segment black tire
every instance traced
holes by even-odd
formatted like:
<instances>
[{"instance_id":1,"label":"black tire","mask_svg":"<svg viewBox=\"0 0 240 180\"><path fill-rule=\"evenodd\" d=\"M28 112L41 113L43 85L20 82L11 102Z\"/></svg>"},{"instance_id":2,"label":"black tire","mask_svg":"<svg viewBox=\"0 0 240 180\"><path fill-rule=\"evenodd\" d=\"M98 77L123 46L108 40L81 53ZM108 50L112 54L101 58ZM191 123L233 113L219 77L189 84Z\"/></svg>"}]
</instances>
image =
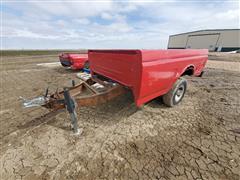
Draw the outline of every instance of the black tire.
<instances>
[{"instance_id":1,"label":"black tire","mask_svg":"<svg viewBox=\"0 0 240 180\"><path fill-rule=\"evenodd\" d=\"M179 78L174 84L172 88L167 94L163 95L163 100L164 104L165 104L170 107L172 107L176 105L181 102L181 101L183 98L187 88L187 81L183 78Z\"/></svg>"},{"instance_id":2,"label":"black tire","mask_svg":"<svg viewBox=\"0 0 240 180\"><path fill-rule=\"evenodd\" d=\"M206 71L202 71L198 77L202 77L205 72Z\"/></svg>"},{"instance_id":3,"label":"black tire","mask_svg":"<svg viewBox=\"0 0 240 180\"><path fill-rule=\"evenodd\" d=\"M60 64L64 67L69 67L69 66L63 63Z\"/></svg>"}]
</instances>

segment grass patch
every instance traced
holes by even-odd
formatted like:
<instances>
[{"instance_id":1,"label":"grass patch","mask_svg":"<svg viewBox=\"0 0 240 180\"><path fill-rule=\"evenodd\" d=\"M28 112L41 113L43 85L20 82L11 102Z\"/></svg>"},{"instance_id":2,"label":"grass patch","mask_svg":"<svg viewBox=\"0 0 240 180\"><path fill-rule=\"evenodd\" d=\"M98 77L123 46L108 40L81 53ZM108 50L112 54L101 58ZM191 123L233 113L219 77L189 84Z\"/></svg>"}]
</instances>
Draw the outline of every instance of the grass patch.
<instances>
[{"instance_id":1,"label":"grass patch","mask_svg":"<svg viewBox=\"0 0 240 180\"><path fill-rule=\"evenodd\" d=\"M57 55L63 52L78 53L87 53L87 50L1 50L1 56L27 56L44 55Z\"/></svg>"}]
</instances>

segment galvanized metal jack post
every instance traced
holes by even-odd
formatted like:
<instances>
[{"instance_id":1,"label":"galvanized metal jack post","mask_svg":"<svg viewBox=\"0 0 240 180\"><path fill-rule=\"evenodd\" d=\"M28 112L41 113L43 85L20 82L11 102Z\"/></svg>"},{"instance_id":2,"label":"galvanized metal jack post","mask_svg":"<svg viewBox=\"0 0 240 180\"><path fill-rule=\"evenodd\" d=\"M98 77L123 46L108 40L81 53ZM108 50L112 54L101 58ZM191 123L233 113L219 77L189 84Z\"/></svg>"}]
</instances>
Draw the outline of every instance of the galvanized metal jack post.
<instances>
[{"instance_id":1,"label":"galvanized metal jack post","mask_svg":"<svg viewBox=\"0 0 240 180\"><path fill-rule=\"evenodd\" d=\"M68 88L64 88L64 99L67 110L69 112L71 120L72 127L75 134L77 135L81 134L82 130L78 127L77 118L77 114L75 108L76 110L76 106L74 102L74 101L70 95L69 90Z\"/></svg>"}]
</instances>

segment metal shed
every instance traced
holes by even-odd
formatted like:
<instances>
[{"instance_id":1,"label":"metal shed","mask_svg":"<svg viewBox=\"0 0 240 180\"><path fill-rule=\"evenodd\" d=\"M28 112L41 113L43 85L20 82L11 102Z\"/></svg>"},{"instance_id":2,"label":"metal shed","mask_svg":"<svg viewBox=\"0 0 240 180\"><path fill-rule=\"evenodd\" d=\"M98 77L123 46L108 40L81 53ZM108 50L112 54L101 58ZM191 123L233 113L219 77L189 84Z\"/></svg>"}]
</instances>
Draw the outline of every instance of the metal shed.
<instances>
[{"instance_id":1,"label":"metal shed","mask_svg":"<svg viewBox=\"0 0 240 180\"><path fill-rule=\"evenodd\" d=\"M232 51L240 49L240 29L215 29L213 30L203 30L184 33L169 36L168 49L209 49L209 51L221 51L225 52L228 51Z\"/></svg>"}]
</instances>

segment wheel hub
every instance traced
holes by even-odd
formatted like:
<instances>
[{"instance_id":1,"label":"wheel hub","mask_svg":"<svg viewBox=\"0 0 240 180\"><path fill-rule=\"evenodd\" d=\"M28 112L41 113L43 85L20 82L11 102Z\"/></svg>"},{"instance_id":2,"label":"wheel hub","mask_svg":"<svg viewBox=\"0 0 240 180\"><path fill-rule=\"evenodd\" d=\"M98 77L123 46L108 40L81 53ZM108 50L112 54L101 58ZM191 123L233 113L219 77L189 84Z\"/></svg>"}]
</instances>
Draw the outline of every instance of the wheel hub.
<instances>
[{"instance_id":1,"label":"wheel hub","mask_svg":"<svg viewBox=\"0 0 240 180\"><path fill-rule=\"evenodd\" d=\"M177 90L174 99L175 97L175 102L179 102L183 96L184 94L185 89L184 85L180 85Z\"/></svg>"}]
</instances>

